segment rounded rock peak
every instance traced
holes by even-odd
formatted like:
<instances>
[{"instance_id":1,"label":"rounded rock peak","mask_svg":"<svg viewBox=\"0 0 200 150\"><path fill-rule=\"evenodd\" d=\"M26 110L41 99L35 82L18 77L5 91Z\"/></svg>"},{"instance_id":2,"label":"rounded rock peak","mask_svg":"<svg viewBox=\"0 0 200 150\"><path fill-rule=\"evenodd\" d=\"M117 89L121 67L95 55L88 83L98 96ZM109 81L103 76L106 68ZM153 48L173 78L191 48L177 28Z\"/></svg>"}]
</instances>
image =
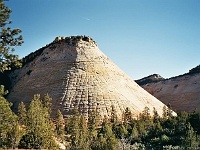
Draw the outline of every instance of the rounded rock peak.
<instances>
[{"instance_id":1,"label":"rounded rock peak","mask_svg":"<svg viewBox=\"0 0 200 150\"><path fill-rule=\"evenodd\" d=\"M84 36L86 35L82 36L83 35L79 36L71 36L67 37L63 36L57 36L53 42L53 43L64 42L71 45L75 45L80 42L82 41L85 42L90 43L97 46L97 43L89 36Z\"/></svg>"}]
</instances>

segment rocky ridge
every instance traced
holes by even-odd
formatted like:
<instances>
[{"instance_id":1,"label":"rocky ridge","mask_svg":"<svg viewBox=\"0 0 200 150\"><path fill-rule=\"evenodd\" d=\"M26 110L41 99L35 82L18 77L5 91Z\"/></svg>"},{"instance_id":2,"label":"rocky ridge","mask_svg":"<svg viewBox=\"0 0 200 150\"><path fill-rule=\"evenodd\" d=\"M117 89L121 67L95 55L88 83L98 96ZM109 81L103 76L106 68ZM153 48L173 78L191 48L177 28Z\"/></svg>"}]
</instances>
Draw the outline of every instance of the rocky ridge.
<instances>
[{"instance_id":1,"label":"rocky ridge","mask_svg":"<svg viewBox=\"0 0 200 150\"><path fill-rule=\"evenodd\" d=\"M103 119L104 115L109 117L111 114L111 107L113 105L119 118L121 117L126 107L129 107L135 117L143 111L144 107L149 107L151 115L152 114L154 106L161 116L164 104L144 90L122 71L106 56L101 52L97 46L97 43L89 37L81 36L75 36L71 37L57 37L53 42L41 49L25 57L23 62L23 67L19 69L14 70L10 75L12 83L12 89L8 97L9 101L13 102L15 106L21 101L29 103L34 94L43 94L48 93L53 99L53 112L56 112L57 108L61 110L65 116L71 115L72 110L76 108L87 117L90 110L94 110L98 112Z\"/></svg>"},{"instance_id":2,"label":"rocky ridge","mask_svg":"<svg viewBox=\"0 0 200 150\"><path fill-rule=\"evenodd\" d=\"M135 80L136 83L140 85L144 85L148 83L152 83L157 82L164 80L164 78L158 74L152 74L154 75L150 75L141 79L137 80Z\"/></svg>"},{"instance_id":3,"label":"rocky ridge","mask_svg":"<svg viewBox=\"0 0 200 150\"><path fill-rule=\"evenodd\" d=\"M174 77L155 82L147 82L144 84L140 84L144 89L167 105L169 103L176 112L183 111L191 112L196 110L200 110L200 65L198 65L198 66L192 69L187 73Z\"/></svg>"}]
</instances>

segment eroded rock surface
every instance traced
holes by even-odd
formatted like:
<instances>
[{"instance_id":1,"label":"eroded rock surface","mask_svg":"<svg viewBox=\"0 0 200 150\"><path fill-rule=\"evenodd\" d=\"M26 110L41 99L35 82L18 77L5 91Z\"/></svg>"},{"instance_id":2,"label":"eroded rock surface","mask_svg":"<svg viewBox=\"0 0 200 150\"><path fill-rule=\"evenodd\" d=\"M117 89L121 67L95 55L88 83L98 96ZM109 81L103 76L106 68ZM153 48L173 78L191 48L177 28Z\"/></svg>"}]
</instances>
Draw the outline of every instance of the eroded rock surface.
<instances>
[{"instance_id":1,"label":"eroded rock surface","mask_svg":"<svg viewBox=\"0 0 200 150\"><path fill-rule=\"evenodd\" d=\"M191 112L197 110L199 111L200 109L200 66L197 66L189 71L188 73L175 77L171 77L173 78L163 80L158 82L148 83L141 85L144 89L167 105L168 104L172 105L172 109L178 112L180 111L184 111Z\"/></svg>"},{"instance_id":2,"label":"eroded rock surface","mask_svg":"<svg viewBox=\"0 0 200 150\"><path fill-rule=\"evenodd\" d=\"M145 106L149 107L152 114L154 106L161 116L164 104L151 95L134 82L133 80L122 71L106 56L98 49L96 42L89 37L57 37L55 41L41 50L43 51L38 51L38 55L26 56L26 62L22 68L14 71L11 75L13 87L8 99L16 105L21 101L29 103L34 94L42 94L48 93L53 99L53 113L59 108L63 113L66 116L71 114L72 109L76 108L87 117L89 110L97 110L103 118L105 115L109 117L111 113L111 106L113 105L119 117L120 118L126 107L129 107L135 117L142 112ZM31 61L27 61L30 56Z\"/></svg>"}]
</instances>

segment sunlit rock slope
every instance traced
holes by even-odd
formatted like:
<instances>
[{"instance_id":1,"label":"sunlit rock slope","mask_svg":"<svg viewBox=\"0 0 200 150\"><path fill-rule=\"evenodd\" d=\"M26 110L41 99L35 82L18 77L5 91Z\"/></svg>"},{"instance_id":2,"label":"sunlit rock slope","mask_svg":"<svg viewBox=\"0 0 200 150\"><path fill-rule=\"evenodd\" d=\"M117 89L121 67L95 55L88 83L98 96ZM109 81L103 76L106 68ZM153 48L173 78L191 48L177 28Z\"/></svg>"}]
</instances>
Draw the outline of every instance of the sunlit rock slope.
<instances>
[{"instance_id":1,"label":"sunlit rock slope","mask_svg":"<svg viewBox=\"0 0 200 150\"><path fill-rule=\"evenodd\" d=\"M126 107L129 107L135 117L142 112L145 106L150 108L150 113L154 112L152 111L154 106L161 116L164 104L147 92L137 84L127 75L122 71L106 56L101 52L97 46L97 43L89 37L77 36L73 36L71 37L58 37L50 44L24 58L24 64L22 68L14 71L10 76L12 80L12 89L8 97L9 101L13 102L15 106L21 101L29 103L34 94L43 94L48 93L53 99L53 113L59 108L65 116L70 115L73 109L76 108L87 117L89 110L96 110L102 117L111 115L111 106L114 106L119 119Z\"/></svg>"}]
</instances>

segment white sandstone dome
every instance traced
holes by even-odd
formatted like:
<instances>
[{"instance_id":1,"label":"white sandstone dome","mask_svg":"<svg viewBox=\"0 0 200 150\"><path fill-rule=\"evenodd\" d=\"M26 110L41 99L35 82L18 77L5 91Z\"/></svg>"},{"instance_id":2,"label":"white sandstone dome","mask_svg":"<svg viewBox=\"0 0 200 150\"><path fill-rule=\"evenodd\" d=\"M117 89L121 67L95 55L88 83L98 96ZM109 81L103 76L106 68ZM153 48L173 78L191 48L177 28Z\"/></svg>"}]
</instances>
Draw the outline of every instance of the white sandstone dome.
<instances>
[{"instance_id":1,"label":"white sandstone dome","mask_svg":"<svg viewBox=\"0 0 200 150\"><path fill-rule=\"evenodd\" d=\"M127 75L122 71L106 56L98 49L96 42L89 37L75 36L77 37L57 37L54 42L39 50L31 54L23 60L27 63L20 69L15 71L12 76L17 75L16 79L13 82L13 89L9 95L8 99L15 104L22 100L26 103L30 102L34 94L43 94L48 93L53 99L53 112L60 109L65 116L70 115L72 110L76 108L87 117L89 110L97 110L102 117L111 115L111 106L114 106L118 116L120 118L126 107L129 107L135 117L144 110L144 107L148 107L152 114L154 106L161 116L164 104L144 90L138 85Z\"/></svg>"}]
</instances>

